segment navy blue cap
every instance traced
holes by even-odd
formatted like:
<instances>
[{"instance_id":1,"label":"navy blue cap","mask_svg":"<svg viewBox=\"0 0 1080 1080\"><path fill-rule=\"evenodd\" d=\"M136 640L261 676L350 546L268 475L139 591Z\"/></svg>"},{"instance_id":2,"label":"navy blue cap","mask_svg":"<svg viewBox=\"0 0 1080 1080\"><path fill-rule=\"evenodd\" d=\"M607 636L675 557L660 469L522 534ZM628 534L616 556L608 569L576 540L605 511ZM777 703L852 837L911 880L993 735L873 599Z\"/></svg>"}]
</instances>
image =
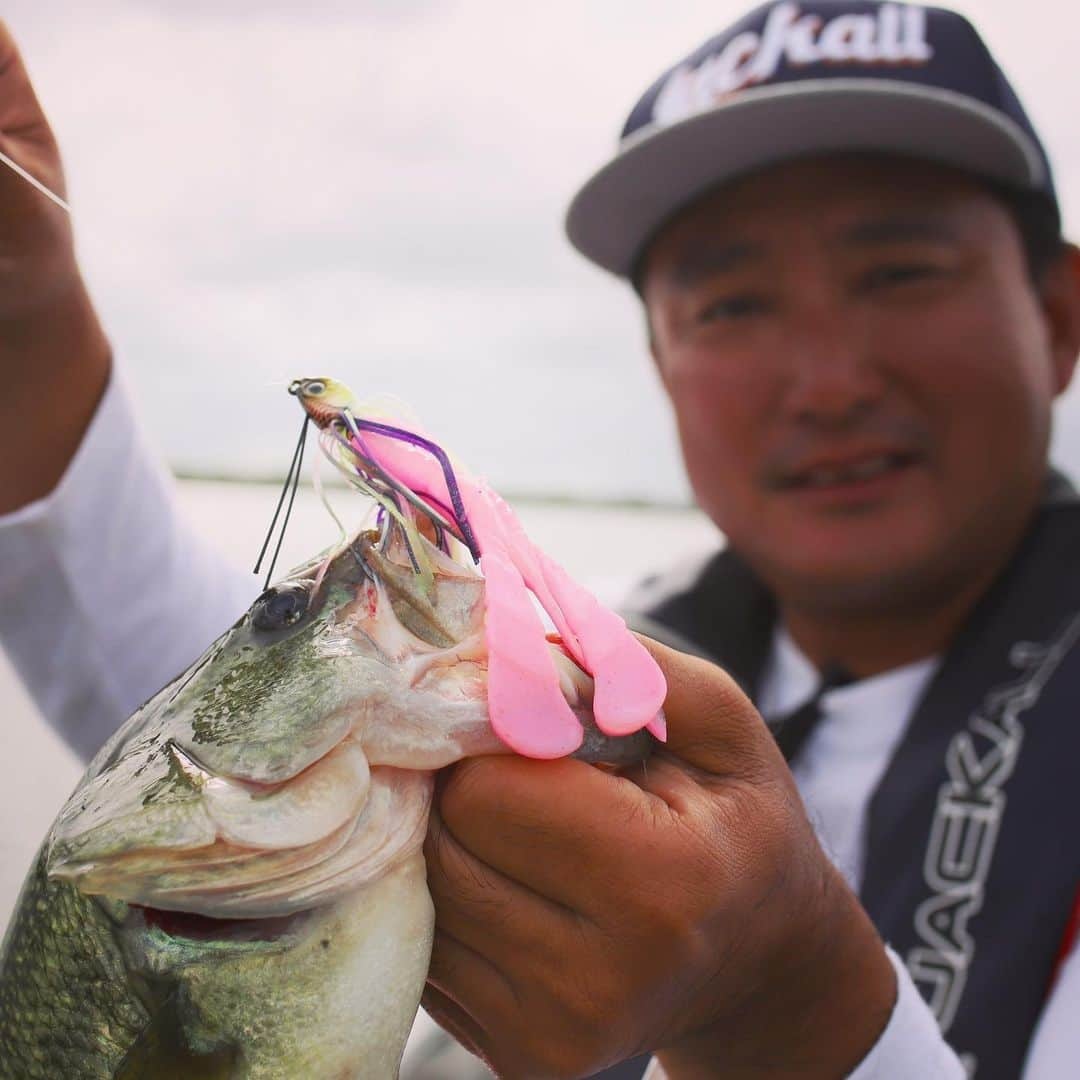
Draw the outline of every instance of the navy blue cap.
<instances>
[{"instance_id":1,"label":"navy blue cap","mask_svg":"<svg viewBox=\"0 0 1080 1080\"><path fill-rule=\"evenodd\" d=\"M953 166L1041 199L1060 222L1049 160L1011 85L972 25L956 12L913 4L859 0L782 1L757 8L664 73L642 96L624 126L616 156L593 175L573 199L565 221L570 241L589 259L618 275L629 277L652 236L679 209L730 179L778 162L831 152L880 152L918 158Z\"/></svg>"}]
</instances>

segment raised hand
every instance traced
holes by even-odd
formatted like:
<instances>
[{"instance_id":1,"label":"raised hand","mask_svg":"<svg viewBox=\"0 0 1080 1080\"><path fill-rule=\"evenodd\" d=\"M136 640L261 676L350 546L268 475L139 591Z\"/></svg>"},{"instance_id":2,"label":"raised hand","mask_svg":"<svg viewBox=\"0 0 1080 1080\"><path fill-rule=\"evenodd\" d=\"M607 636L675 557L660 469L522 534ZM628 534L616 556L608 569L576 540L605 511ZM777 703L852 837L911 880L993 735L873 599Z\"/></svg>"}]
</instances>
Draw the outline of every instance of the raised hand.
<instances>
[{"instance_id":1,"label":"raised hand","mask_svg":"<svg viewBox=\"0 0 1080 1080\"><path fill-rule=\"evenodd\" d=\"M671 1077L845 1076L869 1050L886 1023L895 997L895 975L870 921L819 847L787 768L756 711L717 667L649 643L668 680L669 746L632 774L613 775L574 761L539 762L510 757L467 760L444 781L427 845L429 881L437 912L436 942L424 1005L433 1016L506 1078L582 1077L641 1051L657 1050Z\"/></svg>"},{"instance_id":2,"label":"raised hand","mask_svg":"<svg viewBox=\"0 0 1080 1080\"><path fill-rule=\"evenodd\" d=\"M78 446L107 381L110 365L109 347L91 305L76 262L69 215L8 166L0 162L0 373L5 391L0 397L0 514L46 494L56 484ZM6 26L0 21L0 150L56 194L64 195L64 179L57 145L31 84L21 56Z\"/></svg>"}]
</instances>

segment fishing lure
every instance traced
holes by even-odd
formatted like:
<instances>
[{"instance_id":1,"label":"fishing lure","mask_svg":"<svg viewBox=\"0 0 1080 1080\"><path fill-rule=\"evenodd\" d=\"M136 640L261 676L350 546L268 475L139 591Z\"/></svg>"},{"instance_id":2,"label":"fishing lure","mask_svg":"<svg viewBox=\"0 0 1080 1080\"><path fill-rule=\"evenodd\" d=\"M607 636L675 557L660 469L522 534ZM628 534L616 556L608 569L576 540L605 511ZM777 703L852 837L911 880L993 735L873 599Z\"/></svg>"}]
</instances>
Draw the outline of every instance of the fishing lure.
<instances>
[{"instance_id":1,"label":"fishing lure","mask_svg":"<svg viewBox=\"0 0 1080 1080\"><path fill-rule=\"evenodd\" d=\"M485 578L485 635L488 654L488 700L491 725L502 741L519 754L537 758L557 758L574 752L582 742L583 730L562 694L543 624L529 593L552 619L567 653L594 679L594 717L602 733L621 736L646 728L661 741L666 735L661 708L666 692L665 680L654 660L616 614L605 608L529 538L513 511L486 482L454 463L444 449L424 433L365 409L345 386L327 377L295 380L289 388L319 431L323 451L354 487L379 503L384 545L393 524L399 525L413 569L427 587L434 575L419 536L423 533L451 558L478 564ZM302 454L303 433L294 461Z\"/></svg>"}]
</instances>

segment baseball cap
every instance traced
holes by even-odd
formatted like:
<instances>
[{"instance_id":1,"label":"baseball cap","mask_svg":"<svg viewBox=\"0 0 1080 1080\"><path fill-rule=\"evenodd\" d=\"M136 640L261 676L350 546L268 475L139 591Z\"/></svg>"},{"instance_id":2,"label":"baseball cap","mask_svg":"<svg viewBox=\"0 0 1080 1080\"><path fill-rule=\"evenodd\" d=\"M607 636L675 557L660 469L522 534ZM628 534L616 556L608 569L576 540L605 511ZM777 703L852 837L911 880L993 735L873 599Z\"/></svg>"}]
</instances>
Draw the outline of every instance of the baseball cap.
<instances>
[{"instance_id":1,"label":"baseball cap","mask_svg":"<svg viewBox=\"0 0 1080 1080\"><path fill-rule=\"evenodd\" d=\"M698 197L733 178L785 160L831 152L879 152L919 158L957 167L1043 202L1059 227L1060 216L1048 157L1015 92L973 26L963 16L949 10L913 4L859 0L783 0L758 7L664 73L637 102L622 131L617 154L583 185L568 208L566 227L571 243L589 259L618 275L629 278L652 236L672 215Z\"/></svg>"}]
</instances>

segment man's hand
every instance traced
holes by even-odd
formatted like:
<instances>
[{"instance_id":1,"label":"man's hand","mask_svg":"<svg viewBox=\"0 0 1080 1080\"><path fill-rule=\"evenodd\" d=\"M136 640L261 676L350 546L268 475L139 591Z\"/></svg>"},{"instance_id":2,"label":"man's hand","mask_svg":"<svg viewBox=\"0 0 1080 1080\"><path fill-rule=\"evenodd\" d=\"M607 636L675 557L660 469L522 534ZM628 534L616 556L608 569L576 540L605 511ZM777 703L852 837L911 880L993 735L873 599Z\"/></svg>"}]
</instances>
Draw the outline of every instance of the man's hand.
<instances>
[{"instance_id":1,"label":"man's hand","mask_svg":"<svg viewBox=\"0 0 1080 1080\"><path fill-rule=\"evenodd\" d=\"M0 164L0 309L0 319L25 314L68 286L77 274L68 215L7 166ZM0 150L60 197L64 196L64 181L58 147L40 106L17 48L6 26L0 22Z\"/></svg>"},{"instance_id":2,"label":"man's hand","mask_svg":"<svg viewBox=\"0 0 1080 1080\"><path fill-rule=\"evenodd\" d=\"M647 642L668 678L669 746L632 774L614 775L572 760L540 762L511 757L474 759L456 766L444 780L426 846L429 881L437 912L435 947L424 1005L435 1018L505 1078L582 1077L642 1051L658 1051L670 1077L842 1077L858 1064L886 1025L895 997L895 975L869 919L819 847L785 763L752 705L717 667Z\"/></svg>"},{"instance_id":3,"label":"man's hand","mask_svg":"<svg viewBox=\"0 0 1080 1080\"><path fill-rule=\"evenodd\" d=\"M0 396L0 514L46 494L56 484L78 446L107 381L110 363L108 345L88 298L75 259L69 216L8 166L0 162L0 376L5 390ZM0 21L0 150L57 194L64 196L64 182L57 146L10 33Z\"/></svg>"}]
</instances>

